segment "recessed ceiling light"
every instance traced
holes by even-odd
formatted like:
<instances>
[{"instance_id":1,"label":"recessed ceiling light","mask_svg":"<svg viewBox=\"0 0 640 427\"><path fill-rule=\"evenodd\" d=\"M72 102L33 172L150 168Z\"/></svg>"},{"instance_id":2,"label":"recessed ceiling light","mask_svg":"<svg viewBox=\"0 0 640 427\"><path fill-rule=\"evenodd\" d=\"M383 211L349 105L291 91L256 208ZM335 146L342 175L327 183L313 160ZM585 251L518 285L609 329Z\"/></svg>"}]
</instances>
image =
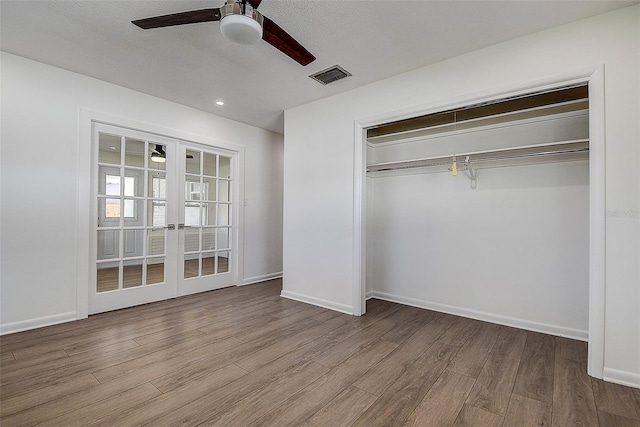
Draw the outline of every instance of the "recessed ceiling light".
<instances>
[{"instance_id":1,"label":"recessed ceiling light","mask_svg":"<svg viewBox=\"0 0 640 427\"><path fill-rule=\"evenodd\" d=\"M224 101L219 100L215 102L217 103L216 104L219 106L223 106L225 104Z\"/></svg>"}]
</instances>

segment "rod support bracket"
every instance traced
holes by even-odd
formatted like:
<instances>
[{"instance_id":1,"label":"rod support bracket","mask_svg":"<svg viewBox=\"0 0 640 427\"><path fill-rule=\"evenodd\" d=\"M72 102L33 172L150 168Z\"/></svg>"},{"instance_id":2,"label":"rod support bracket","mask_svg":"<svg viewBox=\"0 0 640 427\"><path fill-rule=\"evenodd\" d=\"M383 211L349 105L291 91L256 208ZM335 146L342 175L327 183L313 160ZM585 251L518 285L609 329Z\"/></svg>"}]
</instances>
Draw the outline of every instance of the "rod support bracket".
<instances>
[{"instance_id":1,"label":"rod support bracket","mask_svg":"<svg viewBox=\"0 0 640 427\"><path fill-rule=\"evenodd\" d=\"M469 176L470 180L470 184L472 189L476 189L477 187L477 169L473 166L471 165L469 156L466 156L464 164Z\"/></svg>"}]
</instances>

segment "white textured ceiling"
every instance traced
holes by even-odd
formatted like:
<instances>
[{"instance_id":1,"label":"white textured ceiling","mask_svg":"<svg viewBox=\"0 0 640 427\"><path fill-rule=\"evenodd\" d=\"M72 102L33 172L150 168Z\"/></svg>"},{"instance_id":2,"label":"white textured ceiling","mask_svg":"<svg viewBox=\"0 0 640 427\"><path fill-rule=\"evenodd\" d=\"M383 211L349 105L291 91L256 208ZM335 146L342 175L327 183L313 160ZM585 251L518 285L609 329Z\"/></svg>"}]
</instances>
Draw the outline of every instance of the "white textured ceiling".
<instances>
[{"instance_id":1,"label":"white textured ceiling","mask_svg":"<svg viewBox=\"0 0 640 427\"><path fill-rule=\"evenodd\" d=\"M318 58L304 68L265 42L249 46L234 44L221 36L218 21L143 31L131 24L131 20L196 9L222 6L223 0L104 1L100 0L68 1L14 1L2 0L0 4L1 46L2 50L96 78L262 128L282 133L284 110L523 35L638 3L634 1L408 1L264 0L259 10L277 23ZM338 63L354 76L323 87L307 76ZM226 106L215 106L216 99L224 99Z\"/></svg>"}]
</instances>

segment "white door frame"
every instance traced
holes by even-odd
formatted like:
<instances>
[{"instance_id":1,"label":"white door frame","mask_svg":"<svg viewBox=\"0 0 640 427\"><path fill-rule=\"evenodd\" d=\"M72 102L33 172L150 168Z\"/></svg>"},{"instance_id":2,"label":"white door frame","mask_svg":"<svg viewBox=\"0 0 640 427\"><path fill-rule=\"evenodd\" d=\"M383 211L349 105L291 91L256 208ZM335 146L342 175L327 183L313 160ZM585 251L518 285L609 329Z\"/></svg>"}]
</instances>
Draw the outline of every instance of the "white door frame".
<instances>
[{"instance_id":1,"label":"white door frame","mask_svg":"<svg viewBox=\"0 0 640 427\"><path fill-rule=\"evenodd\" d=\"M597 65L576 70L569 73L504 86L433 103L366 118L354 122L354 191L353 278L352 300L354 315L363 315L366 310L366 140L366 129L381 124L461 107L482 102L580 83L588 84L589 92L589 194L590 198L589 207L590 222L589 229L589 285L588 374L597 378L602 378L604 369L605 319L605 160L605 109L604 86L604 65Z\"/></svg>"},{"instance_id":2,"label":"white door frame","mask_svg":"<svg viewBox=\"0 0 640 427\"><path fill-rule=\"evenodd\" d=\"M237 153L237 181L235 185L238 201L235 214L237 218L236 223L237 229L234 241L237 259L232 269L234 286L242 284L244 275L244 202L244 177L245 147L236 144L195 134L180 130L168 128L159 125L88 109L81 108L79 112L79 140L77 156L78 164L78 180L76 213L77 217L76 242L76 319L88 318L89 308L89 291L88 286L94 266L91 261L92 241L91 236L94 231L94 221L88 208L92 201L93 187L92 172L94 167L92 161L92 131L94 122L154 135L187 143L193 143L235 152Z\"/></svg>"}]
</instances>

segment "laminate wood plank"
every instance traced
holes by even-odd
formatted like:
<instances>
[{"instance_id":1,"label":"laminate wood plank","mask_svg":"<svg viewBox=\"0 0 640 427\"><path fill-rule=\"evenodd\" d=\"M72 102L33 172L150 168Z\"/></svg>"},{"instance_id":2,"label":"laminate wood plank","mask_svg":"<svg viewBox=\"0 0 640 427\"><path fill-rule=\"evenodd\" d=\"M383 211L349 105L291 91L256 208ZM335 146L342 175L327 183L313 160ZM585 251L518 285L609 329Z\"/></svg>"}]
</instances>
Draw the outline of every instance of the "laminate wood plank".
<instances>
[{"instance_id":1,"label":"laminate wood plank","mask_svg":"<svg viewBox=\"0 0 640 427\"><path fill-rule=\"evenodd\" d=\"M550 404L553 402L553 386L555 351L555 339L551 336L534 332L527 332L527 339L523 351L518 372L514 386L513 392L521 396L532 398Z\"/></svg>"},{"instance_id":2,"label":"laminate wood plank","mask_svg":"<svg viewBox=\"0 0 640 427\"><path fill-rule=\"evenodd\" d=\"M179 388L207 375L212 371L225 368L232 365L238 367L233 362L244 355L251 354L262 347L253 343L243 343L224 352L217 354L213 358L203 357L189 360L187 363L183 363L178 366L172 366L170 370L156 370L157 376L151 382L154 386L164 393ZM241 370L248 372L244 369Z\"/></svg>"},{"instance_id":3,"label":"laminate wood plank","mask_svg":"<svg viewBox=\"0 0 640 427\"><path fill-rule=\"evenodd\" d=\"M370 299L366 301L366 313L362 316L367 316L380 319L382 314L391 310L401 309L399 304L379 299Z\"/></svg>"},{"instance_id":4,"label":"laminate wood plank","mask_svg":"<svg viewBox=\"0 0 640 427\"><path fill-rule=\"evenodd\" d=\"M211 336L222 338L233 336L241 338L246 341L255 337L254 333L258 329L265 332L277 332L279 328L287 326L298 321L303 321L307 324L318 323L312 319L306 318L300 313L294 315L290 318L286 319L278 318L273 316L274 310L268 310L256 316L249 314L245 319L241 318L239 323L231 317L226 318L221 322L213 322L206 326L197 329Z\"/></svg>"},{"instance_id":5,"label":"laminate wood plank","mask_svg":"<svg viewBox=\"0 0 640 427\"><path fill-rule=\"evenodd\" d=\"M323 322L331 319L335 317L345 317L349 316L349 315L331 310L327 309L326 310L320 313L311 316L312 318L313 319L319 322Z\"/></svg>"},{"instance_id":6,"label":"laminate wood plank","mask_svg":"<svg viewBox=\"0 0 640 427\"><path fill-rule=\"evenodd\" d=\"M419 426L434 427L438 426L447 427L452 425L455 421L463 405L475 382L473 378L453 372L449 370L445 370L421 402L411 414L403 425L415 427Z\"/></svg>"},{"instance_id":7,"label":"laminate wood plank","mask_svg":"<svg viewBox=\"0 0 640 427\"><path fill-rule=\"evenodd\" d=\"M94 350L101 355L106 355L112 353L119 352L130 349L135 348L141 346L135 340L131 339L131 340L120 341L112 344L104 345L92 344L94 345L82 345L65 348L64 351L70 356L76 355L81 353L90 351Z\"/></svg>"},{"instance_id":8,"label":"laminate wood plank","mask_svg":"<svg viewBox=\"0 0 640 427\"><path fill-rule=\"evenodd\" d=\"M186 306L182 311L170 312L160 316L146 317L140 322L133 326L131 333L131 339L136 339L146 335L168 330L178 326L189 326L195 324L199 324L199 326L204 326L206 321L212 323L225 315L230 316L234 311L231 309L226 312L222 309L212 310L205 307L200 307L191 309Z\"/></svg>"},{"instance_id":9,"label":"laminate wood plank","mask_svg":"<svg viewBox=\"0 0 640 427\"><path fill-rule=\"evenodd\" d=\"M327 321L315 325L302 331L287 337L257 351L248 356L241 359L236 362L237 365L249 371L253 371L282 355L299 346L314 339L322 336L345 324L348 320L343 317L334 317Z\"/></svg>"},{"instance_id":10,"label":"laminate wood plank","mask_svg":"<svg viewBox=\"0 0 640 427\"><path fill-rule=\"evenodd\" d=\"M289 373L261 389L249 394L224 412L220 412L205 421L207 425L227 427L230 426L246 426L268 412L274 407L282 403L291 396L330 370L328 368L313 362L308 362L296 371Z\"/></svg>"},{"instance_id":11,"label":"laminate wood plank","mask_svg":"<svg viewBox=\"0 0 640 427\"><path fill-rule=\"evenodd\" d=\"M40 329L31 330L25 331L10 334L0 335L0 351L4 352L11 344L19 343L25 341L29 341L35 339L37 340L41 338Z\"/></svg>"},{"instance_id":12,"label":"laminate wood plank","mask_svg":"<svg viewBox=\"0 0 640 427\"><path fill-rule=\"evenodd\" d=\"M212 300L209 293L199 294L183 297L172 300L173 304L162 300L159 304L154 303L142 306L139 316L147 320L160 319L178 315L186 310L191 311L199 310L215 313L221 310L225 310L233 304L233 299L231 295L227 295L222 291L216 295L216 299ZM246 297L246 308L258 304L268 303L268 297L261 298L257 295Z\"/></svg>"},{"instance_id":13,"label":"laminate wood plank","mask_svg":"<svg viewBox=\"0 0 640 427\"><path fill-rule=\"evenodd\" d=\"M93 315L86 319L79 320L74 322L69 322L44 328L41 341L52 343L60 340L77 337L92 336L103 333L123 333L128 330L139 328L143 325L152 325L160 323L164 321L179 321L182 313L178 312L166 315L162 318L154 318L148 319L144 318L139 314L149 305L136 307L138 311L130 311L131 309L120 310ZM190 312L200 310L194 307L189 307Z\"/></svg>"},{"instance_id":14,"label":"laminate wood plank","mask_svg":"<svg viewBox=\"0 0 640 427\"><path fill-rule=\"evenodd\" d=\"M125 377L117 381L95 385L65 396L58 398L49 401L5 417L1 420L3 426L5 425L14 427L25 426L31 426L42 423L49 420L100 401L110 396L117 395L133 388L141 384L138 380Z\"/></svg>"},{"instance_id":15,"label":"laminate wood plank","mask_svg":"<svg viewBox=\"0 0 640 427\"><path fill-rule=\"evenodd\" d=\"M180 321L180 317L184 315L192 318L194 313L199 312L208 317L223 316L233 311L233 307L230 302L225 304L222 300L213 304L210 299L201 299L191 302L187 299L180 298L175 300L175 304L158 307L153 304L146 306L144 311L140 313L140 317L149 322L158 321L163 321L170 318L178 318L175 320ZM261 298L253 297L247 299L246 304L242 307L248 309L254 306L257 308L268 306L271 301L266 298ZM274 305L272 308L277 309Z\"/></svg>"},{"instance_id":16,"label":"laminate wood plank","mask_svg":"<svg viewBox=\"0 0 640 427\"><path fill-rule=\"evenodd\" d=\"M551 405L537 400L522 396L514 393L511 398L505 418L504 423L505 426L533 427L551 426Z\"/></svg>"},{"instance_id":17,"label":"laminate wood plank","mask_svg":"<svg viewBox=\"0 0 640 427\"><path fill-rule=\"evenodd\" d=\"M383 319L401 309L402 305L385 301L379 300L368 300L366 306L366 313L356 319L358 323L362 323L367 325L373 322L376 322Z\"/></svg>"},{"instance_id":18,"label":"laminate wood plank","mask_svg":"<svg viewBox=\"0 0 640 427\"><path fill-rule=\"evenodd\" d=\"M555 337L556 357L564 357L564 358L580 362L587 362L587 343L562 337Z\"/></svg>"},{"instance_id":19,"label":"laminate wood plank","mask_svg":"<svg viewBox=\"0 0 640 427\"><path fill-rule=\"evenodd\" d=\"M6 352L0 353L0 368L8 366L16 362L16 360L12 352L8 351Z\"/></svg>"},{"instance_id":20,"label":"laminate wood plank","mask_svg":"<svg viewBox=\"0 0 640 427\"><path fill-rule=\"evenodd\" d=\"M386 318L372 324L355 335L351 336L349 340L345 340L323 353L319 355L314 359L316 362L328 367L335 367L389 331L393 329L396 324L393 320Z\"/></svg>"},{"instance_id":21,"label":"laminate wood plank","mask_svg":"<svg viewBox=\"0 0 640 427\"><path fill-rule=\"evenodd\" d=\"M245 331L241 334L237 335L237 338L246 342L259 339L264 339L268 336L275 336L284 337L295 332L318 324L318 322L305 316L303 310L302 312L293 314L289 317L285 318L276 318L274 320L264 324L259 328L255 328L249 331Z\"/></svg>"},{"instance_id":22,"label":"laminate wood plank","mask_svg":"<svg viewBox=\"0 0 640 427\"><path fill-rule=\"evenodd\" d=\"M159 311L157 315L152 316L144 313L139 313L140 320L133 319L127 322L126 326L133 326L134 330L142 329L145 327L158 325L167 328L173 325L187 323L205 317L212 317L218 315L219 311L215 311L206 306L204 302L197 304L184 304L179 308L171 306ZM217 309L222 311L222 308Z\"/></svg>"},{"instance_id":23,"label":"laminate wood plank","mask_svg":"<svg viewBox=\"0 0 640 427\"><path fill-rule=\"evenodd\" d=\"M338 427L348 427L378 398L358 388L351 386L338 395L301 425L303 427L323 427L327 426Z\"/></svg>"},{"instance_id":24,"label":"laminate wood plank","mask_svg":"<svg viewBox=\"0 0 640 427\"><path fill-rule=\"evenodd\" d=\"M238 336L242 335L248 331L254 331L258 326L262 326L273 322L277 320L277 318L273 317L271 310L260 310L254 315L247 314L245 315L241 315L236 319L231 318L223 320L217 320L214 322L209 322L201 326L193 325L200 331L209 335L224 338L232 336Z\"/></svg>"},{"instance_id":25,"label":"laminate wood plank","mask_svg":"<svg viewBox=\"0 0 640 427\"><path fill-rule=\"evenodd\" d=\"M212 337L216 337L220 339L243 336L247 333L262 327L262 326L271 324L278 319L273 317L271 312L266 312L253 316L246 315L242 315L236 320L230 319L222 321L210 322L203 326L198 326L198 330ZM308 321L312 323L316 321L310 320Z\"/></svg>"},{"instance_id":26,"label":"laminate wood plank","mask_svg":"<svg viewBox=\"0 0 640 427\"><path fill-rule=\"evenodd\" d=\"M451 345L460 347L463 346L466 341L475 334L481 322L474 320L460 317L456 317L453 324L440 339L441 342Z\"/></svg>"},{"instance_id":27,"label":"laminate wood plank","mask_svg":"<svg viewBox=\"0 0 640 427\"><path fill-rule=\"evenodd\" d=\"M284 318L289 317L294 314L301 314L303 311L305 315L312 318L318 314L324 313L327 309L321 307L310 305L312 306L302 306L299 304L295 304L274 314L274 317L280 318Z\"/></svg>"},{"instance_id":28,"label":"laminate wood plank","mask_svg":"<svg viewBox=\"0 0 640 427\"><path fill-rule=\"evenodd\" d=\"M411 311L406 312L411 314L390 331L380 337L383 340L395 343L396 344L400 344L406 340L431 319L432 313L426 310L415 309Z\"/></svg>"},{"instance_id":29,"label":"laminate wood plank","mask_svg":"<svg viewBox=\"0 0 640 427\"><path fill-rule=\"evenodd\" d=\"M389 355L369 370L354 383L355 386L372 394L378 396L382 395L386 389L404 373L415 361L423 353L441 336L454 321L452 317L438 317L423 326Z\"/></svg>"},{"instance_id":30,"label":"laminate wood plank","mask_svg":"<svg viewBox=\"0 0 640 427\"><path fill-rule=\"evenodd\" d=\"M586 372L586 362L580 362L556 355L554 371L554 389L552 423L553 426L579 425L586 426L597 426L598 424L595 402L592 390L590 379Z\"/></svg>"},{"instance_id":31,"label":"laminate wood plank","mask_svg":"<svg viewBox=\"0 0 640 427\"><path fill-rule=\"evenodd\" d=\"M74 377L64 382L40 389L32 393L26 395L22 395L8 399L2 399L2 403L0 406L0 419L19 412L68 395L73 394L99 384L96 378L90 374L80 376Z\"/></svg>"},{"instance_id":32,"label":"laminate wood plank","mask_svg":"<svg viewBox=\"0 0 640 427\"><path fill-rule=\"evenodd\" d=\"M272 425L282 427L288 426L292 427L298 426L320 410L338 395L343 390L349 386L361 375L395 349L398 345L381 340L377 340L338 366L334 368L328 373L293 396L263 417L256 420L251 426L259 426Z\"/></svg>"},{"instance_id":33,"label":"laminate wood plank","mask_svg":"<svg viewBox=\"0 0 640 427\"><path fill-rule=\"evenodd\" d=\"M14 355L17 360L23 360L45 355L52 351L69 348L72 350L72 354L117 344L124 341L130 341L130 337L124 336L115 338L101 337L76 337L58 341L41 342L21 349L14 350ZM73 349L81 349L79 351L74 351ZM83 350L82 347L86 348Z\"/></svg>"},{"instance_id":34,"label":"laminate wood plank","mask_svg":"<svg viewBox=\"0 0 640 427\"><path fill-rule=\"evenodd\" d=\"M69 356L63 349L57 350L52 349L50 352L46 353L40 355L13 361L10 366L10 370L5 370L5 372L11 372L15 370L20 370L28 368L34 366L41 366L45 364L50 363L57 361L61 359L67 359ZM4 371L5 365L0 365Z\"/></svg>"},{"instance_id":35,"label":"laminate wood plank","mask_svg":"<svg viewBox=\"0 0 640 427\"><path fill-rule=\"evenodd\" d=\"M336 343L344 341L357 334L361 331L365 329L374 323L370 321L364 322L359 318L353 316L349 316L346 323L342 326L337 328L324 336L328 340Z\"/></svg>"},{"instance_id":36,"label":"laminate wood plank","mask_svg":"<svg viewBox=\"0 0 640 427\"><path fill-rule=\"evenodd\" d=\"M205 332L209 333L213 330L217 329L215 325L222 324L230 326L242 315L247 319L267 315L273 322L280 321L286 321L287 318L292 319L301 318L306 311L304 306L299 305L289 306L294 301L289 301L289 304L284 305L280 303L276 304L273 302L266 301L266 305L261 304L251 308L244 306L229 306L228 309L232 310L230 313L220 317L214 324L202 329Z\"/></svg>"},{"instance_id":37,"label":"laminate wood plank","mask_svg":"<svg viewBox=\"0 0 640 427\"><path fill-rule=\"evenodd\" d=\"M402 425L419 404L460 348L437 341L413 363L408 370L389 387L353 425L354 427L361 426L377 426Z\"/></svg>"},{"instance_id":38,"label":"laminate wood plank","mask_svg":"<svg viewBox=\"0 0 640 427\"><path fill-rule=\"evenodd\" d=\"M141 329L146 327L150 330L155 331L168 327L157 319L152 320L145 320L135 323L124 324L117 327L96 330L88 334L72 335L74 334L62 334L44 337L37 341L32 341L29 345L14 349L14 356L18 359L30 357L46 353L54 349L77 348L93 349L106 346L135 338L137 333L139 334Z\"/></svg>"},{"instance_id":39,"label":"laminate wood plank","mask_svg":"<svg viewBox=\"0 0 640 427\"><path fill-rule=\"evenodd\" d=\"M42 427L51 427L56 426L65 427L75 425L84 426L98 419L103 418L114 411L119 412L138 405L151 399L161 394L152 384L145 383L138 386L95 403L83 407L67 413L59 417L51 419L41 424Z\"/></svg>"},{"instance_id":40,"label":"laminate wood plank","mask_svg":"<svg viewBox=\"0 0 640 427\"><path fill-rule=\"evenodd\" d=\"M294 323L273 331L269 331L266 333L255 337L253 341L254 343L259 344L263 347L266 347L278 342L287 337L302 332L308 328L318 324L318 322L310 318L300 320ZM244 342L248 342L250 340L243 340Z\"/></svg>"},{"instance_id":41,"label":"laminate wood plank","mask_svg":"<svg viewBox=\"0 0 640 427\"><path fill-rule=\"evenodd\" d=\"M525 331L512 328L505 327L499 336L467 400L469 404L496 414L503 416L506 412L519 366L521 356L526 340L527 335Z\"/></svg>"},{"instance_id":42,"label":"laminate wood plank","mask_svg":"<svg viewBox=\"0 0 640 427\"><path fill-rule=\"evenodd\" d=\"M601 379L591 378L591 382L597 410L640 421L640 403L635 398L632 389L616 384L599 380Z\"/></svg>"},{"instance_id":43,"label":"laminate wood plank","mask_svg":"<svg viewBox=\"0 0 640 427\"><path fill-rule=\"evenodd\" d=\"M148 355L150 356L149 363L160 354L161 359L162 352L183 353L207 344L206 335L194 330L181 336L177 339L170 339L170 349L167 342L157 342L152 346L138 347L118 353L98 357L90 351L75 356L57 360L38 367L29 367L10 371L2 375L2 388L3 398L8 398L31 392L46 386L62 382L71 377L89 373Z\"/></svg>"},{"instance_id":44,"label":"laminate wood plank","mask_svg":"<svg viewBox=\"0 0 640 427\"><path fill-rule=\"evenodd\" d=\"M640 421L623 417L618 415L611 414L606 412L598 411L598 419L600 427L640 427Z\"/></svg>"},{"instance_id":45,"label":"laminate wood plank","mask_svg":"<svg viewBox=\"0 0 640 427\"><path fill-rule=\"evenodd\" d=\"M482 323L477 327L476 331L462 346L459 351L451 362L447 369L477 379L503 327L495 324Z\"/></svg>"},{"instance_id":46,"label":"laminate wood plank","mask_svg":"<svg viewBox=\"0 0 640 427\"><path fill-rule=\"evenodd\" d=\"M210 317L206 316L196 320L176 325L157 331L141 331L133 340L142 346L150 344L156 341L178 336L188 331L198 330L204 334L206 332L200 328L211 328L212 330L225 331L230 328L224 322L212 316ZM257 325L265 320L258 316L252 316L246 319L241 316L239 316L236 322L228 321L228 324L234 327L238 327L252 321ZM221 338L226 338L232 336L232 331L224 334Z\"/></svg>"},{"instance_id":47,"label":"laminate wood plank","mask_svg":"<svg viewBox=\"0 0 640 427\"><path fill-rule=\"evenodd\" d=\"M230 383L223 388L216 389L208 393L202 393L195 399L190 399L188 403L174 407L172 411L168 411L151 417L147 422L155 423L159 418L164 425L180 424L196 424L203 421L197 414L205 413L211 406L222 407L227 407L240 399L247 394L263 387L276 380L287 373L312 360L315 355L326 349L327 340L323 338L309 342L269 363L253 374L244 376ZM174 394L173 390L166 395ZM189 387L188 383L183 387ZM196 383L202 382L198 379ZM179 391L182 388L174 390Z\"/></svg>"},{"instance_id":48,"label":"laminate wood plank","mask_svg":"<svg viewBox=\"0 0 640 427\"><path fill-rule=\"evenodd\" d=\"M175 350L173 347L164 351L158 351L149 355L131 360L103 369L94 371L93 375L102 383L116 379L125 376L130 377L134 376L151 380L160 375L153 376L155 372L166 372L173 369L179 369L187 364L192 363L197 360L212 357L242 343L239 339L231 338L226 340L216 341L209 344L195 348Z\"/></svg>"},{"instance_id":49,"label":"laminate wood plank","mask_svg":"<svg viewBox=\"0 0 640 427\"><path fill-rule=\"evenodd\" d=\"M223 388L217 389L210 393L206 394L171 412L164 415L158 422L154 420L151 424L161 423L167 425L195 426L203 423L220 412L226 411L245 397L267 386L280 378L289 374L293 374L311 364L318 365L310 361L299 364L293 361L287 360L285 369L281 363L273 363L269 366L253 374L248 374L228 384Z\"/></svg>"},{"instance_id":50,"label":"laminate wood plank","mask_svg":"<svg viewBox=\"0 0 640 427\"><path fill-rule=\"evenodd\" d=\"M41 337L65 336L69 336L75 333L81 334L86 333L91 333L98 330L133 322L138 322L144 319L139 315L140 310L135 311L117 310L118 311L108 312L92 315L87 318L75 321L62 323L41 328L39 330Z\"/></svg>"},{"instance_id":51,"label":"laminate wood plank","mask_svg":"<svg viewBox=\"0 0 640 427\"><path fill-rule=\"evenodd\" d=\"M274 344L266 346L258 342L243 343L215 356L213 360L207 358L195 361L180 369L173 368L170 372L151 381L157 388L164 392L175 388L204 374L213 367L218 367L235 362L236 366L240 361L248 361L259 364L252 367L260 368L287 353L297 354L298 361L309 360L318 352L325 350L333 344L326 341L308 344L314 339L314 335L320 335L323 331L322 324L315 329L303 331L293 335L283 348L279 348L280 340ZM333 326L330 322L325 322L324 330L328 329ZM258 355L258 359L254 359L253 355ZM291 345L294 341L296 345Z\"/></svg>"},{"instance_id":52,"label":"laminate wood plank","mask_svg":"<svg viewBox=\"0 0 640 427\"><path fill-rule=\"evenodd\" d=\"M234 365L228 365L222 368L210 371L206 374L170 391L166 392L143 403L115 413L111 413L99 420L95 420L87 425L108 427L117 426L140 426L149 423L153 425L168 425L160 422L169 414L185 405L224 387L247 374L244 370Z\"/></svg>"},{"instance_id":53,"label":"laminate wood plank","mask_svg":"<svg viewBox=\"0 0 640 427\"><path fill-rule=\"evenodd\" d=\"M465 403L452 427L499 427L503 426L503 417L473 406ZM517 427L515 426L511 426L504 424L504 427Z\"/></svg>"},{"instance_id":54,"label":"laminate wood plank","mask_svg":"<svg viewBox=\"0 0 640 427\"><path fill-rule=\"evenodd\" d=\"M406 307L399 306L401 307L394 310L383 318L388 319L395 321L398 326L399 326L408 321L422 321L426 322L430 318L436 314L427 310L420 309L416 307L409 306L405 308Z\"/></svg>"}]
</instances>

